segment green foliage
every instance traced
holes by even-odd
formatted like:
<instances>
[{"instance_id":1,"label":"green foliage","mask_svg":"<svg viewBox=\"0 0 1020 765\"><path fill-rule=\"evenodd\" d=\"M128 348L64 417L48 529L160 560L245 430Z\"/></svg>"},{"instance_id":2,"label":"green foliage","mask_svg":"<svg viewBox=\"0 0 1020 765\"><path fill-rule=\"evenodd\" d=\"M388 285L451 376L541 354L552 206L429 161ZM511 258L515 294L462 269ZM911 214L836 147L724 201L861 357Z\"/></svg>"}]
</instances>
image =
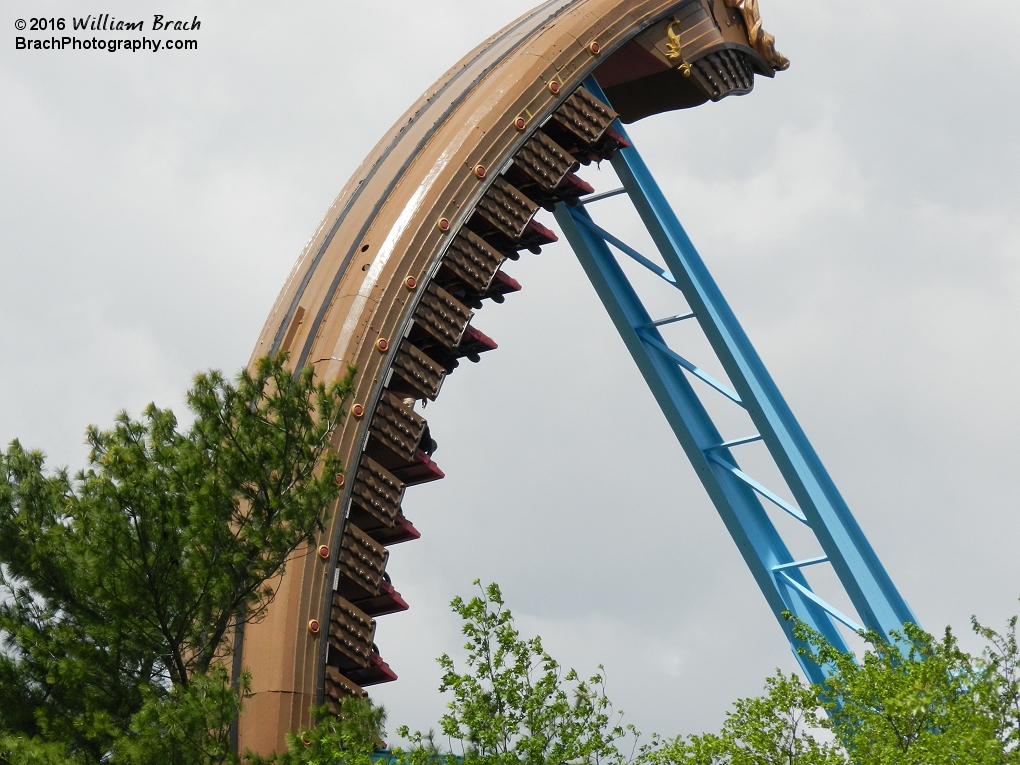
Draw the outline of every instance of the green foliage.
<instances>
[{"instance_id":1,"label":"green foliage","mask_svg":"<svg viewBox=\"0 0 1020 765\"><path fill-rule=\"evenodd\" d=\"M796 675L788 675L778 672L766 680L764 696L738 700L729 713L719 733L680 737L663 742L656 740L644 750L641 759L651 765L714 765L719 762L735 765L841 765L846 761L840 747L818 738L825 723L815 694L811 687L804 685Z\"/></svg>"},{"instance_id":2,"label":"green foliage","mask_svg":"<svg viewBox=\"0 0 1020 765\"><path fill-rule=\"evenodd\" d=\"M880 765L1000 764L1009 761L1000 734L1002 726L998 679L984 664L961 649L948 627L940 641L912 624L906 624L894 643L887 643L873 633L863 634L869 646L861 661L834 648L823 637L799 623L794 628L795 635L807 645L803 650L817 663L830 666L831 674L824 688L816 688L816 693L829 715L826 723L855 762Z\"/></svg>"},{"instance_id":3,"label":"green foliage","mask_svg":"<svg viewBox=\"0 0 1020 765\"><path fill-rule=\"evenodd\" d=\"M65 746L59 742L50 742L35 738L19 735L0 736L0 765L75 765L75 761L68 756Z\"/></svg>"},{"instance_id":4,"label":"green foliage","mask_svg":"<svg viewBox=\"0 0 1020 765\"><path fill-rule=\"evenodd\" d=\"M233 760L229 729L239 713L239 694L231 685L226 668L217 665L207 675L195 675L189 683L174 686L168 694L155 693L149 690L142 708L132 718L129 731L118 736L114 745L113 763L127 765L219 765ZM247 678L243 678L239 689L242 696L248 687Z\"/></svg>"},{"instance_id":5,"label":"green foliage","mask_svg":"<svg viewBox=\"0 0 1020 765\"><path fill-rule=\"evenodd\" d=\"M861 659L841 653L802 623L794 629L812 660L827 666L831 677L824 687L806 685L796 676L779 672L767 679L762 696L737 700L718 732L662 740L656 735L632 757L620 750L623 738L639 734L615 720L600 672L585 682L572 671L565 672L543 649L539 638L522 638L496 584L487 586L469 602L456 597L450 605L463 621L467 669L460 672L449 654L439 658L444 673L440 691L452 695L440 729L460 758L436 745L435 734L397 730L411 741L411 748L391 754L393 765L562 765L566 763L631 762L635 765L933 765L954 763L1007 765L1017 761L1018 687L1018 650L1013 619L1004 635L974 623L990 646L979 659L964 652L948 629L941 641L910 624L891 646L872 634L864 634L868 647ZM320 760L321 747L308 745L309 758L294 762L351 763L357 748L349 743Z\"/></svg>"},{"instance_id":6,"label":"green foliage","mask_svg":"<svg viewBox=\"0 0 1020 765\"><path fill-rule=\"evenodd\" d=\"M976 618L972 617L972 626L975 632L988 642L982 658L985 666L994 677L997 693L997 706L996 715L999 721L999 737L1014 762L1020 761L1020 651L1016 637L1017 617L1013 616L1007 623L1007 628L1004 633L1000 633L979 623Z\"/></svg>"},{"instance_id":7,"label":"green foliage","mask_svg":"<svg viewBox=\"0 0 1020 765\"><path fill-rule=\"evenodd\" d=\"M793 633L804 643L803 654L830 671L825 686L804 686L797 677L778 673L767 681L763 697L738 700L719 733L654 742L641 753L651 765L835 765L846 762L868 765L1004 764L1020 761L1017 750L1018 700L1018 652L1014 618L1003 635L974 622L975 631L989 642L983 657L974 657L962 650L949 629L940 640L909 623L891 645L872 633L862 634L869 646L860 659L831 647L824 637L798 622Z\"/></svg>"},{"instance_id":8,"label":"green foliage","mask_svg":"<svg viewBox=\"0 0 1020 765\"><path fill-rule=\"evenodd\" d=\"M46 472L42 453L27 451L15 440L0 459L0 728L5 733L62 743L71 756L99 762L121 741L117 756L140 762L142 742L160 744L139 726L160 721L194 733L204 714L216 731L228 709L221 674L210 669L229 655L228 634L238 614L257 619L272 597L269 581L281 571L288 556L321 528L326 508L340 493L332 477L341 468L328 439L343 415L343 404L351 391L351 378L330 386L314 384L310 368L296 376L284 368L285 357L262 360L231 384L215 371L197 376L187 399L195 422L183 433L172 411L149 405L140 421L121 413L110 431L88 428L89 466L72 480L66 471ZM201 742L203 761L214 762L217 743ZM185 758L188 745L179 740L162 743Z\"/></svg>"},{"instance_id":9,"label":"green foliage","mask_svg":"<svg viewBox=\"0 0 1020 765\"><path fill-rule=\"evenodd\" d=\"M453 695L441 723L442 733L459 748L465 765L544 765L548 763L616 763L625 760L617 745L632 728L621 726L605 693L605 681L601 669L585 681L573 670L564 671L544 650L540 638L522 638L496 584L490 584L468 602L456 597L450 606L463 619L467 672L459 672L452 658L445 654L438 660L444 672L440 691ZM412 765L434 762L439 758L430 734L411 733L404 727L397 731L415 744L410 752L400 753L400 757L410 759Z\"/></svg>"},{"instance_id":10,"label":"green foliage","mask_svg":"<svg viewBox=\"0 0 1020 765\"><path fill-rule=\"evenodd\" d=\"M315 711L317 723L313 728L287 735L287 752L263 758L248 754L248 765L376 765L373 755L382 743L381 738L384 734L385 711L367 699L347 698L341 702L340 717L335 717L326 707Z\"/></svg>"}]
</instances>

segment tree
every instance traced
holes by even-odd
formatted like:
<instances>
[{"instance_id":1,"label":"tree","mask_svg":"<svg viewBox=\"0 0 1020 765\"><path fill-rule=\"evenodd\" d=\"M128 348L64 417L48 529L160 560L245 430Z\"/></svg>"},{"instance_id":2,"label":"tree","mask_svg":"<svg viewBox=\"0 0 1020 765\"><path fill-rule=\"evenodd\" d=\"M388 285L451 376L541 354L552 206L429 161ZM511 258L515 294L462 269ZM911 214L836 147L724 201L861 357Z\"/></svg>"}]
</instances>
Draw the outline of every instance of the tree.
<instances>
[{"instance_id":1,"label":"tree","mask_svg":"<svg viewBox=\"0 0 1020 765\"><path fill-rule=\"evenodd\" d=\"M385 711L367 699L350 697L341 700L339 717L335 716L325 707L313 711L317 724L311 728L287 735L287 752L264 758L252 755L248 760L249 765L376 765L375 753L383 747L382 737L384 733Z\"/></svg>"},{"instance_id":2,"label":"tree","mask_svg":"<svg viewBox=\"0 0 1020 765\"><path fill-rule=\"evenodd\" d=\"M112 761L122 765L199 765L203 763L222 763L235 760L229 730L239 713L240 697L248 690L245 679L237 690L231 684L225 667L215 666L207 673L194 675L187 684L174 685L167 694L145 689L145 701L139 711L132 716L129 730L115 738Z\"/></svg>"},{"instance_id":3,"label":"tree","mask_svg":"<svg viewBox=\"0 0 1020 765\"><path fill-rule=\"evenodd\" d=\"M870 647L860 660L831 646L821 635L802 624L794 625L794 634L807 645L800 650L810 659L830 670L826 684L814 688L817 699L830 715L825 722L853 761L870 765L938 765L956 763L1000 765L1008 760L1003 732L1003 708L999 692L1000 680L987 664L962 650L948 627L940 641L913 624L905 624L902 633L894 633L895 642L887 642L873 632L861 633Z\"/></svg>"},{"instance_id":4,"label":"tree","mask_svg":"<svg viewBox=\"0 0 1020 765\"><path fill-rule=\"evenodd\" d=\"M650 765L714 765L719 762L735 765L841 765L846 761L840 746L819 737L825 724L815 692L795 675L787 675L778 671L766 681L763 696L738 700L728 715L719 733L687 736L663 741L653 738L652 744L644 749L642 759Z\"/></svg>"},{"instance_id":5,"label":"tree","mask_svg":"<svg viewBox=\"0 0 1020 765\"><path fill-rule=\"evenodd\" d=\"M999 737L1010 756L1012 762L1020 762L1020 649L1016 638L1017 617L1013 616L1008 621L1005 633L1000 633L979 623L976 618L972 616L972 626L975 632L987 641L986 649L983 654L983 662L988 671L994 676L997 694L997 717L999 721Z\"/></svg>"},{"instance_id":6,"label":"tree","mask_svg":"<svg viewBox=\"0 0 1020 765\"><path fill-rule=\"evenodd\" d=\"M170 762L222 762L229 754L203 737L221 740L237 712L237 693L223 693L229 678L218 667L229 653L228 636L238 616L256 620L274 595L269 581L281 572L288 557L321 530L326 509L340 494L333 476L343 468L330 446L330 434L342 419L354 369L338 384L315 384L310 367L297 375L287 371L285 355L260 361L230 384L218 371L198 375L186 399L195 421L182 432L172 411L150 405L138 421L121 412L111 430L88 429L89 467L71 479L66 469L47 473L42 453L25 450L16 440L0 458L0 638L0 733L25 740L40 739L66 747L67 756L82 762L98 762L112 755L125 761L139 760L146 724L163 721L184 732L161 742L186 758L164 751Z\"/></svg>"},{"instance_id":7,"label":"tree","mask_svg":"<svg viewBox=\"0 0 1020 765\"><path fill-rule=\"evenodd\" d=\"M605 679L601 668L585 681L572 669L565 671L544 649L540 638L522 638L496 584L483 587L476 581L481 593L467 601L457 596L450 605L463 621L467 671L461 673L448 653L438 659L444 672L440 690L452 696L441 722L441 731L466 765L537 765L568 763L622 763L627 759L617 745L633 728L622 725L605 693ZM397 730L401 736L409 737L414 746L410 750L396 753L398 761L411 765L421 765L441 759L432 734L410 733L406 727Z\"/></svg>"}]
</instances>

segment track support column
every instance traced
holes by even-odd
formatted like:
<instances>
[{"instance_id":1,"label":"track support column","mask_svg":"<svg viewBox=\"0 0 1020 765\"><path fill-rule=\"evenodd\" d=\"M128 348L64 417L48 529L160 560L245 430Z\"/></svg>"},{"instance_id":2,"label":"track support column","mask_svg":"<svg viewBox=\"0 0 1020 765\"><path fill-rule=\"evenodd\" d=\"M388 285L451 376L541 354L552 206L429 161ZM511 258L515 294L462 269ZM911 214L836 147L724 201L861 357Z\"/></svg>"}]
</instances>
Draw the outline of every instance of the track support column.
<instances>
[{"instance_id":1,"label":"track support column","mask_svg":"<svg viewBox=\"0 0 1020 765\"><path fill-rule=\"evenodd\" d=\"M613 155L612 164L624 187L617 192L593 195L575 206L557 205L556 218L752 572L768 602L792 642L789 624L781 615L788 610L846 651L837 621L854 630L870 628L889 641L905 622L917 621L897 591L636 149L632 144ZM655 244L665 268L654 263L595 223L584 204L625 192ZM681 291L689 311L654 321L612 252L611 245ZM670 348L660 331L662 325L696 319L730 382L728 387ZM746 411L758 433L747 437L725 442L690 381L691 376ZM790 503L741 470L733 451L740 445L762 441L796 502ZM824 554L796 560L763 507L763 498L810 528ZM832 566L861 623L823 600L809 585L803 569L825 563ZM801 665L813 681L821 680L823 670L804 660ZM605 100L597 83L590 77L584 87ZM613 127L627 137L618 121Z\"/></svg>"}]
</instances>

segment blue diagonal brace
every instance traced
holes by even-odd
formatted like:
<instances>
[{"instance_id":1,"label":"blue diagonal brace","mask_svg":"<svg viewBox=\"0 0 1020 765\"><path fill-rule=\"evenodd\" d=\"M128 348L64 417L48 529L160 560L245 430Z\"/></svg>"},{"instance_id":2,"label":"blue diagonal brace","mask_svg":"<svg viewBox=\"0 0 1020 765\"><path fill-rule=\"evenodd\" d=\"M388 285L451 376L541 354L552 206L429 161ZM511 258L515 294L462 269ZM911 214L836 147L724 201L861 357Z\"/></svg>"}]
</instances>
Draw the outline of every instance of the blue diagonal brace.
<instances>
[{"instance_id":1,"label":"blue diagonal brace","mask_svg":"<svg viewBox=\"0 0 1020 765\"><path fill-rule=\"evenodd\" d=\"M713 447L708 450L710 460L720 465L741 480L749 485L760 495L799 521L806 524L807 520L801 511L787 502L756 480L752 478L737 467L713 452L719 447Z\"/></svg>"},{"instance_id":2,"label":"blue diagonal brace","mask_svg":"<svg viewBox=\"0 0 1020 765\"><path fill-rule=\"evenodd\" d=\"M611 244L653 273L676 288L676 281L670 272L657 265L649 259L644 256L635 249L610 233L595 224L590 218L578 218L577 222L586 227L605 241Z\"/></svg>"},{"instance_id":3,"label":"blue diagonal brace","mask_svg":"<svg viewBox=\"0 0 1020 765\"><path fill-rule=\"evenodd\" d=\"M735 403L741 406L741 401L738 395L726 386L716 380L710 375L675 352L659 337L652 336L647 331L647 327L637 329L642 339L699 379Z\"/></svg>"},{"instance_id":4,"label":"blue diagonal brace","mask_svg":"<svg viewBox=\"0 0 1020 765\"><path fill-rule=\"evenodd\" d=\"M779 578L809 599L815 602L834 618L854 631L859 632L863 630L863 627L830 604L822 600L814 593L805 589L803 585L792 577L788 570L778 570L777 574Z\"/></svg>"}]
</instances>

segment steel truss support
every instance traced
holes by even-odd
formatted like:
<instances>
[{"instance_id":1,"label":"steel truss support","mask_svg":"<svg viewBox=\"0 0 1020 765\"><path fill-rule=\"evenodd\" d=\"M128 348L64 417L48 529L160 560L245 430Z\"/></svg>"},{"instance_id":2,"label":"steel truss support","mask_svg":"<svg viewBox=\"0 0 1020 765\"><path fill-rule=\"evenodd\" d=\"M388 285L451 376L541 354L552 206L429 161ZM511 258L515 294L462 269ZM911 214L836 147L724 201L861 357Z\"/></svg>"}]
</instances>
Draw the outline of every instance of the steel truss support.
<instances>
[{"instance_id":1,"label":"steel truss support","mask_svg":"<svg viewBox=\"0 0 1020 765\"><path fill-rule=\"evenodd\" d=\"M611 161L624 189L592 196L573 206L557 205L555 216L770 605L795 648L791 625L782 615L786 610L827 637L837 648L848 649L836 625L837 621L858 632L863 626L892 641L891 632L916 619L890 579L644 163L634 146L616 152ZM618 194L628 195L661 256L665 270L596 224L584 205ZM611 245L681 291L690 311L658 320L652 318L612 252ZM669 347L659 330L663 325L696 319L733 386L732 390ZM746 411L758 432L749 437L725 441L688 378L692 377ZM796 501L796 507L741 470L733 451L739 446L762 441ZM811 530L825 555L795 560L761 501L766 499ZM863 625L819 597L807 582L803 568L830 563ZM798 656L805 673L815 683L823 680L825 670ZM605 100L596 82L589 78L584 87ZM627 136L618 121L613 128Z\"/></svg>"}]
</instances>

